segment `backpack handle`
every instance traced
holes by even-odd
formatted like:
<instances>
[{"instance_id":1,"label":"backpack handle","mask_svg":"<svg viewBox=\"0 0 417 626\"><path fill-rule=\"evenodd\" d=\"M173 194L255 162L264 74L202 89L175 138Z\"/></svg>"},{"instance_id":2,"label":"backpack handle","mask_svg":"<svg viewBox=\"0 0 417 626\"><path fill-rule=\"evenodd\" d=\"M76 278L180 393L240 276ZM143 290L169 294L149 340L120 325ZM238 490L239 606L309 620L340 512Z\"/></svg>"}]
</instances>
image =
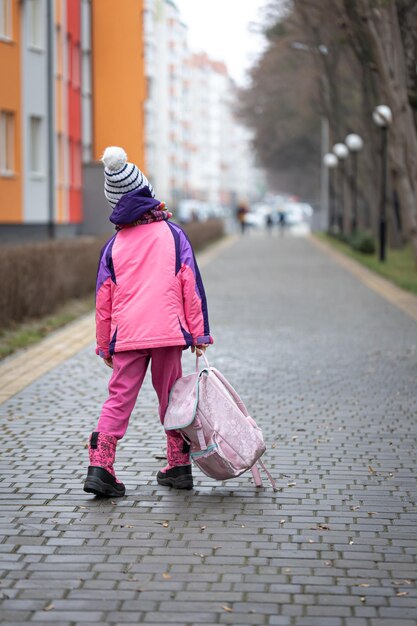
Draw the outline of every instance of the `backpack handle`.
<instances>
[{"instance_id":1,"label":"backpack handle","mask_svg":"<svg viewBox=\"0 0 417 626\"><path fill-rule=\"evenodd\" d=\"M199 364L198 359L202 357L203 357L208 368L210 367L205 351L201 351L201 355L198 355L196 350L196 371L199 371Z\"/></svg>"}]
</instances>

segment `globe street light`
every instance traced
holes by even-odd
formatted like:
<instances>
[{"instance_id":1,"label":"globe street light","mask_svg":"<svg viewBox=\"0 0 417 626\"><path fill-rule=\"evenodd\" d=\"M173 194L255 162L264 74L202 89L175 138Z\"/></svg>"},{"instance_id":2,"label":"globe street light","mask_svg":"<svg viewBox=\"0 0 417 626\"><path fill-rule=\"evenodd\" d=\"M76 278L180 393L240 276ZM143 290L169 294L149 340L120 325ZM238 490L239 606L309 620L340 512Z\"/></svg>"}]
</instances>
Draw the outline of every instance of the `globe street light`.
<instances>
[{"instance_id":1,"label":"globe street light","mask_svg":"<svg viewBox=\"0 0 417 626\"><path fill-rule=\"evenodd\" d=\"M326 153L323 158L323 164L329 171L329 205L328 228L329 232L333 234L335 227L336 223L336 219L334 197L334 183L332 174L331 170L334 170L338 164L338 160L335 154L331 153Z\"/></svg>"},{"instance_id":2,"label":"globe street light","mask_svg":"<svg viewBox=\"0 0 417 626\"><path fill-rule=\"evenodd\" d=\"M351 233L355 233L357 229L357 156L363 147L363 140L359 135L352 133L345 138L345 142L352 155L352 175L351 179L352 183L351 185L352 191L352 202L351 225Z\"/></svg>"},{"instance_id":3,"label":"globe street light","mask_svg":"<svg viewBox=\"0 0 417 626\"><path fill-rule=\"evenodd\" d=\"M387 134L388 128L392 122L392 113L389 107L385 105L379 105L374 109L372 116L373 121L381 130L381 188L380 195L379 218L379 261L384 262L386 258L386 238L387 230L386 207L386 190L387 168Z\"/></svg>"},{"instance_id":4,"label":"globe street light","mask_svg":"<svg viewBox=\"0 0 417 626\"><path fill-rule=\"evenodd\" d=\"M340 199L338 217L338 223L339 231L343 234L344 228L344 192L345 170L345 161L349 154L349 151L347 147L344 143L336 143L333 147L333 152L336 156L340 162L339 173L339 185Z\"/></svg>"}]
</instances>

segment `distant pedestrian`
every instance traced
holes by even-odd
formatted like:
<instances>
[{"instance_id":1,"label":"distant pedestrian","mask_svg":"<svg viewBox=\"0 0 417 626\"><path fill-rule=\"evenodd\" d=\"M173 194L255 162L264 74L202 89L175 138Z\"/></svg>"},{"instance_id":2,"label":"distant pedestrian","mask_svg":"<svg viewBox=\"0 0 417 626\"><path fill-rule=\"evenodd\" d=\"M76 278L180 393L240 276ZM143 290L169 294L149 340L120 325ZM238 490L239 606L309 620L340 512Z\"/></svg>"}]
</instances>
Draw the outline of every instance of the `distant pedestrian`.
<instances>
[{"instance_id":1,"label":"distant pedestrian","mask_svg":"<svg viewBox=\"0 0 417 626\"><path fill-rule=\"evenodd\" d=\"M249 210L245 202L240 202L237 207L236 212L236 217L240 227L241 232L242 236L245 232L247 226L246 219L246 214L247 214Z\"/></svg>"},{"instance_id":2,"label":"distant pedestrian","mask_svg":"<svg viewBox=\"0 0 417 626\"><path fill-rule=\"evenodd\" d=\"M278 222L279 228L281 235L283 235L285 230L286 224L286 219L285 212L281 210L278 214Z\"/></svg>"},{"instance_id":3,"label":"distant pedestrian","mask_svg":"<svg viewBox=\"0 0 417 626\"><path fill-rule=\"evenodd\" d=\"M113 210L109 220L116 225L117 232L103 248L99 263L96 292L96 317L97 353L113 371L109 385L109 396L104 404L95 431L90 435L89 446L90 464L84 486L84 491L101 496L124 496L126 487L116 478L114 466L117 441L124 436L149 364L151 362L152 382L159 399L159 416L163 424L171 387L182 374L181 359L183 350L191 345L191 351L204 350L211 343L206 300L204 289L191 244L181 228L168 220L172 216L156 198L152 187L142 172L133 163L128 163L126 154L122 148L111 147L106 149L103 156L105 183L104 193ZM167 465L157 473L158 484L191 490L193 483L188 445L178 431L168 431L167 436Z\"/></svg>"},{"instance_id":4,"label":"distant pedestrian","mask_svg":"<svg viewBox=\"0 0 417 626\"><path fill-rule=\"evenodd\" d=\"M267 230L268 233L271 234L273 226L273 220L272 215L271 213L267 213L265 219L265 223Z\"/></svg>"}]
</instances>

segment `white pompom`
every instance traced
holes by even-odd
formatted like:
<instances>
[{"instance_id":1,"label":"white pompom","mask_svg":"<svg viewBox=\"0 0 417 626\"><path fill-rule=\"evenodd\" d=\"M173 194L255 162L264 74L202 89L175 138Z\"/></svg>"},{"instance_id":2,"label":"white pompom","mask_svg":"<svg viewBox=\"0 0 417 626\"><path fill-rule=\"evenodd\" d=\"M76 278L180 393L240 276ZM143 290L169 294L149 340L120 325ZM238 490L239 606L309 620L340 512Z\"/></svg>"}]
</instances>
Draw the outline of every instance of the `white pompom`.
<instances>
[{"instance_id":1,"label":"white pompom","mask_svg":"<svg viewBox=\"0 0 417 626\"><path fill-rule=\"evenodd\" d=\"M107 169L111 170L116 171L120 169L124 166L127 161L127 155L123 148L115 146L111 146L106 148L101 159Z\"/></svg>"}]
</instances>

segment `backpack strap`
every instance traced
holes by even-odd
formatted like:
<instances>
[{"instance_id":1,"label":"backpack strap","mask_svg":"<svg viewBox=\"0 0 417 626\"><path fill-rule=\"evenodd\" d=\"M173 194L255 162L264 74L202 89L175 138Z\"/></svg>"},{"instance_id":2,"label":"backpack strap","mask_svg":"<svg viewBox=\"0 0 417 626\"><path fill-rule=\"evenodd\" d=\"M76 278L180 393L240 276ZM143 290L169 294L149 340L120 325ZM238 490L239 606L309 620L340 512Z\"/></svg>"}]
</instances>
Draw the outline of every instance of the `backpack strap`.
<instances>
[{"instance_id":1,"label":"backpack strap","mask_svg":"<svg viewBox=\"0 0 417 626\"><path fill-rule=\"evenodd\" d=\"M258 465L258 463L266 474L269 480L271 485L274 492L278 491L276 484L270 473L266 468L263 462L259 459L258 461L251 469L252 474L255 485L258 488L263 486L263 484Z\"/></svg>"},{"instance_id":2,"label":"backpack strap","mask_svg":"<svg viewBox=\"0 0 417 626\"><path fill-rule=\"evenodd\" d=\"M251 469L251 471L256 488L257 487L261 487L263 486L262 479L260 475L260 472L258 467L256 463Z\"/></svg>"},{"instance_id":3,"label":"backpack strap","mask_svg":"<svg viewBox=\"0 0 417 626\"><path fill-rule=\"evenodd\" d=\"M259 459L258 462L261 467L266 474L268 478L274 492L278 492L278 488L276 486L275 480L274 480L261 459ZM258 469L258 473L259 475L259 471Z\"/></svg>"}]
</instances>

